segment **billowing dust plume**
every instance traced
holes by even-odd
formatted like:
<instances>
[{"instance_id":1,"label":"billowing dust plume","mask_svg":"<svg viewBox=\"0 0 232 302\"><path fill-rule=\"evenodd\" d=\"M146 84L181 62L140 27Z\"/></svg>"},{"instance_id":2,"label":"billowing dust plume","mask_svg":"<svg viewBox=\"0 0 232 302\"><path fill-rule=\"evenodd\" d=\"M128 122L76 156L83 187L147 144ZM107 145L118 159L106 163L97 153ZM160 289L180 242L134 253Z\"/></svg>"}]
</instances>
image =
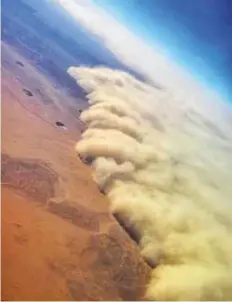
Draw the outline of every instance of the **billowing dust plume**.
<instances>
[{"instance_id":1,"label":"billowing dust plume","mask_svg":"<svg viewBox=\"0 0 232 302\"><path fill-rule=\"evenodd\" d=\"M83 157L93 157L92 167L94 179L110 199L112 212L123 215L140 234L140 245L142 256L155 266L146 293L148 298L159 300L232 300L232 138L231 113L225 113L214 106L205 106L202 100L179 99L167 91L162 91L142 83L126 73L105 68L77 68L71 67L68 71L87 92L90 108L81 115L81 119L87 125L87 129L76 146L77 152Z\"/></svg>"}]
</instances>

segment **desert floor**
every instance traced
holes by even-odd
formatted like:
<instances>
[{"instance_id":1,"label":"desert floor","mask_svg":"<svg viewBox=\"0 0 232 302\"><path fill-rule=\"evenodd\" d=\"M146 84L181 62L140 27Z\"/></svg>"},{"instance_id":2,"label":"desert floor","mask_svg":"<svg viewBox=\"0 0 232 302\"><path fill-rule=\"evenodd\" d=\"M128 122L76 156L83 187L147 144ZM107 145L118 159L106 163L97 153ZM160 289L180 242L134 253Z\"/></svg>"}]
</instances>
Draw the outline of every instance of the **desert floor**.
<instances>
[{"instance_id":1,"label":"desert floor","mask_svg":"<svg viewBox=\"0 0 232 302\"><path fill-rule=\"evenodd\" d=\"M102 195L91 178L90 168L80 161L75 151L75 143L79 138L83 126L78 118L79 110L86 108L86 101L79 99L73 99L61 88L55 87L46 76L41 74L32 63L27 61L9 46L2 43L2 147L2 300L141 300L149 277L150 269L141 257L137 246L109 213L109 203L106 197ZM56 121L61 121L66 128L56 126Z\"/></svg>"}]
</instances>

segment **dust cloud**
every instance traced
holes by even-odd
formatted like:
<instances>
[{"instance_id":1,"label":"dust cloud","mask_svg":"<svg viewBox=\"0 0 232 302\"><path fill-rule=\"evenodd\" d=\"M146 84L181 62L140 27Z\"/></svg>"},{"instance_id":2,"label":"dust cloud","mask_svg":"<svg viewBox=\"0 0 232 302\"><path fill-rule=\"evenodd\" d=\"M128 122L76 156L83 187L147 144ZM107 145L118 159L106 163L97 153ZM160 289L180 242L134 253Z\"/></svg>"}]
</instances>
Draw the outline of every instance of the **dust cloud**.
<instances>
[{"instance_id":1,"label":"dust cloud","mask_svg":"<svg viewBox=\"0 0 232 302\"><path fill-rule=\"evenodd\" d=\"M88 126L75 148L82 157L90 156L94 158L92 165L94 179L102 190L108 195L112 212L123 215L140 234L141 238L139 243L143 257L155 265L146 292L147 298L158 300L232 300L232 206L231 202L232 190L232 138L231 111L221 109L220 105L211 105L203 100L194 100L187 98L180 99L169 91L160 90L140 82L125 72L103 68L70 67L68 72L86 91L90 108L81 114L81 119Z\"/></svg>"}]
</instances>

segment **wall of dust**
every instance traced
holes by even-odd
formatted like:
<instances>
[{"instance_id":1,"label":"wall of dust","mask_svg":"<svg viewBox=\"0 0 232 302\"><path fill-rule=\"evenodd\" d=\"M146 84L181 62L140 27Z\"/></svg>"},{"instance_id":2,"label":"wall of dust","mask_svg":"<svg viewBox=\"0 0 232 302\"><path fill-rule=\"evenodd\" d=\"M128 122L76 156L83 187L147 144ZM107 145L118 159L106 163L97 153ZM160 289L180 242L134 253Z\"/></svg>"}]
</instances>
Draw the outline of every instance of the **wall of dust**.
<instances>
[{"instance_id":1,"label":"wall of dust","mask_svg":"<svg viewBox=\"0 0 232 302\"><path fill-rule=\"evenodd\" d=\"M112 212L122 214L141 235L140 245L142 255L151 263L156 264L146 294L148 298L159 300L232 300L232 206L231 202L232 190L232 114L219 109L216 105L209 107L201 100L181 99L167 91L161 91L140 82L124 72L102 68L80 68L71 67L67 72L86 90L90 108L81 115L82 120L89 127L75 147L80 156L91 156L95 159L92 165L94 179L102 190L109 196Z\"/></svg>"}]
</instances>

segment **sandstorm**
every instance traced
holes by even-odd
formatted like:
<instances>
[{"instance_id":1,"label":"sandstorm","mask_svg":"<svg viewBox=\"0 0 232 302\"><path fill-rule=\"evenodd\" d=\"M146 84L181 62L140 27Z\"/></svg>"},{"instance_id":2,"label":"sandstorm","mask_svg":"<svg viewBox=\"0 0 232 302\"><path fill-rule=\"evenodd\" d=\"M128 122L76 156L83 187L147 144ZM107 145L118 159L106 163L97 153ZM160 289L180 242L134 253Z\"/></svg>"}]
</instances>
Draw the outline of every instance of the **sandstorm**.
<instances>
[{"instance_id":1,"label":"sandstorm","mask_svg":"<svg viewBox=\"0 0 232 302\"><path fill-rule=\"evenodd\" d=\"M231 202L232 190L232 134L231 115L205 106L200 106L200 100L188 102L188 98L180 99L169 91L163 90L141 82L125 72L104 68L70 67L68 72L86 92L90 107L79 116L87 127L76 147L77 152L84 157L90 156L94 159L92 163L93 178L109 198L112 213L121 214L140 235L139 244L142 256L154 267L146 293L147 298L158 300L232 300L232 206Z\"/></svg>"}]
</instances>

